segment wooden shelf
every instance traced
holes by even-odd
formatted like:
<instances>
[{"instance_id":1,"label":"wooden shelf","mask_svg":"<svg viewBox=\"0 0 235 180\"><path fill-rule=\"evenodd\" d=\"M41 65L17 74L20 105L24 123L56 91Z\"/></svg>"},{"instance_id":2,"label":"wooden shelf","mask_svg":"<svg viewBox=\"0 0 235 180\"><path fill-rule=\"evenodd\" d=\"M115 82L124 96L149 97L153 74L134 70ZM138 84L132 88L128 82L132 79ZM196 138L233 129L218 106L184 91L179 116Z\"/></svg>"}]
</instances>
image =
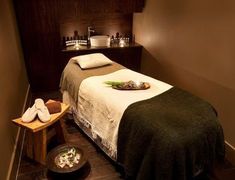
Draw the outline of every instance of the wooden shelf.
<instances>
[{"instance_id":1,"label":"wooden shelf","mask_svg":"<svg viewBox=\"0 0 235 180\"><path fill-rule=\"evenodd\" d=\"M79 49L75 49L73 46L69 46L65 48L64 48L60 51L65 52L69 52L73 51L76 52L88 50L99 50L106 49L121 48L127 48L142 47L140 44L136 43L131 43L123 46L117 45L119 44L115 44L105 47L99 47L85 46L81 45L80 44Z\"/></svg>"}]
</instances>

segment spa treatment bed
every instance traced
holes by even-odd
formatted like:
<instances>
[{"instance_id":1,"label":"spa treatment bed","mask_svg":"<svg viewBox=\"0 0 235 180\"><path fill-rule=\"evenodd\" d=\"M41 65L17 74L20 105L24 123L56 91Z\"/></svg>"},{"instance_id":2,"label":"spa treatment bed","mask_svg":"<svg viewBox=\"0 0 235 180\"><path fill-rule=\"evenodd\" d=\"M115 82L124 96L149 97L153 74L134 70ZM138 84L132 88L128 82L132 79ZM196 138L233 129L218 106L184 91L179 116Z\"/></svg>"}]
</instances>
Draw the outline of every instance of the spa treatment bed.
<instances>
[{"instance_id":1,"label":"spa treatment bed","mask_svg":"<svg viewBox=\"0 0 235 180\"><path fill-rule=\"evenodd\" d=\"M78 126L112 159L124 168L126 179L159 179L163 180L174 179L192 179L203 172L211 170L213 164L217 159L221 160L224 156L224 140L222 127L219 123L215 109L207 102L181 89L139 73L130 70L114 62L108 62L107 65L102 64L96 64L99 60L108 58L102 55L92 54L94 55L78 56L70 59L63 72L61 78L60 87L63 94L63 101L70 104L74 119ZM104 82L111 81L119 82L131 80L150 83L150 88L143 90L118 90L111 87ZM86 62L97 62L91 65ZM79 62L85 62L85 67L82 63Z\"/></svg>"}]
</instances>

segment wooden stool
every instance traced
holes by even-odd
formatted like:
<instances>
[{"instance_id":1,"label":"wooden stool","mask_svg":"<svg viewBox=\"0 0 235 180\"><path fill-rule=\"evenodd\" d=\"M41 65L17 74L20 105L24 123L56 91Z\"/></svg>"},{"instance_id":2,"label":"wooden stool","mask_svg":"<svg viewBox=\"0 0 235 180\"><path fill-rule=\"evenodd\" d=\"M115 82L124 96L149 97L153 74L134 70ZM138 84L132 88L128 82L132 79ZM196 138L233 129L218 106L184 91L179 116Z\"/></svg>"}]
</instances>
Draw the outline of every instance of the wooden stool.
<instances>
[{"instance_id":1,"label":"wooden stool","mask_svg":"<svg viewBox=\"0 0 235 180\"><path fill-rule=\"evenodd\" d=\"M15 119L12 121L16 124L21 127L26 128L26 147L27 145L26 152L27 156L32 159L44 165L46 164L47 146L47 127L51 126L52 124L55 129L58 140L62 143L64 143L65 139L62 127L60 118L66 113L70 106L63 103L61 103L61 112L53 114L51 114L51 118L48 122L44 123L42 122L38 119L36 119L29 123L26 123L22 122L21 118ZM49 102L53 100L49 100L48 102Z\"/></svg>"}]
</instances>

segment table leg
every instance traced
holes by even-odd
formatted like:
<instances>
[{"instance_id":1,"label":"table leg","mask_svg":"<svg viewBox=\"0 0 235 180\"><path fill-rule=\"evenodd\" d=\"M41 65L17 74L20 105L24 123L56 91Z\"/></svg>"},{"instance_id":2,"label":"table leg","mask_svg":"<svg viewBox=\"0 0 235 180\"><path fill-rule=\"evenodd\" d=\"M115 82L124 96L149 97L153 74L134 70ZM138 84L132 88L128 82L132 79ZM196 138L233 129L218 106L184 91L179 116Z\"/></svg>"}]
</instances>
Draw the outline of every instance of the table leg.
<instances>
[{"instance_id":1,"label":"table leg","mask_svg":"<svg viewBox=\"0 0 235 180\"><path fill-rule=\"evenodd\" d=\"M38 162L44 165L46 164L47 148L47 130L46 128L42 130L37 132L33 132L28 130L26 132L26 144L27 148L26 149L26 153L29 158L33 159ZM65 143L66 141L64 134L63 124L62 119L60 119L53 125L55 129L57 138L60 144L61 143Z\"/></svg>"},{"instance_id":2,"label":"table leg","mask_svg":"<svg viewBox=\"0 0 235 180\"><path fill-rule=\"evenodd\" d=\"M37 162L41 162L40 163L45 165L46 163L47 147L47 129L44 129L40 131L35 133L34 138L34 143L35 141L34 148L34 158Z\"/></svg>"},{"instance_id":3,"label":"table leg","mask_svg":"<svg viewBox=\"0 0 235 180\"><path fill-rule=\"evenodd\" d=\"M34 135L31 131L27 130L26 131L26 153L27 157L32 158L30 159L34 159L34 155L33 150L34 141L33 139Z\"/></svg>"},{"instance_id":4,"label":"table leg","mask_svg":"<svg viewBox=\"0 0 235 180\"><path fill-rule=\"evenodd\" d=\"M46 164L47 146L47 130L45 129L42 130L34 133L29 131L27 133L27 142L26 140L27 146L27 156L44 165Z\"/></svg>"},{"instance_id":5,"label":"table leg","mask_svg":"<svg viewBox=\"0 0 235 180\"><path fill-rule=\"evenodd\" d=\"M61 143L61 144L66 142L65 133L64 134L63 124L62 120L64 119L61 119L57 121L54 125L54 127L55 129L58 142Z\"/></svg>"}]
</instances>

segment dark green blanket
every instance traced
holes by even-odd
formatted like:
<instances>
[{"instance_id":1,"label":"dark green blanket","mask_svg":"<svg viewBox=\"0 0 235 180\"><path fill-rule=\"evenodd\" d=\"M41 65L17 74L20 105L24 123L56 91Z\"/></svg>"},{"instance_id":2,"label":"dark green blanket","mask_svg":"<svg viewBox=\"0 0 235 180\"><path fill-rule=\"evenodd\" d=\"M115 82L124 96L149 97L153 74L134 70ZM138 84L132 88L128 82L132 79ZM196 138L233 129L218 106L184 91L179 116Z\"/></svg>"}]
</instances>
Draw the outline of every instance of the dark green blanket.
<instances>
[{"instance_id":1,"label":"dark green blanket","mask_svg":"<svg viewBox=\"0 0 235 180\"><path fill-rule=\"evenodd\" d=\"M118 138L118 162L122 164L126 172L126 176L132 179L139 179L144 180L151 179L166 180L177 179L181 180L188 179L192 179L203 171L208 170L216 159L224 157L224 141L223 132L217 118L216 113L212 106L203 100L178 88L174 87L160 95L153 98L132 104L125 111L120 123Z\"/></svg>"}]
</instances>

